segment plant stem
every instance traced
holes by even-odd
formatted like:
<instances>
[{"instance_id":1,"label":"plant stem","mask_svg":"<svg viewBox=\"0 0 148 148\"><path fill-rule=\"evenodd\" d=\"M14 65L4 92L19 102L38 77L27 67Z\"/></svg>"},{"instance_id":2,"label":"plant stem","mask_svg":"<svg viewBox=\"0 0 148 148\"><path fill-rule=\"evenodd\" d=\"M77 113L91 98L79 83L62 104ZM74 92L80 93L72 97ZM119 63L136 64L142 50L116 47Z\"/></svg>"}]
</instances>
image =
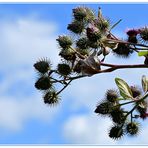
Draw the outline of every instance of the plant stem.
<instances>
[{"instance_id":1,"label":"plant stem","mask_svg":"<svg viewBox=\"0 0 148 148\"><path fill-rule=\"evenodd\" d=\"M131 113L136 109L140 102L144 100L148 97L148 93L146 93L142 98L138 100L136 104L131 110L132 111L129 111L125 117L125 120L129 114L133 114Z\"/></svg>"},{"instance_id":2,"label":"plant stem","mask_svg":"<svg viewBox=\"0 0 148 148\"><path fill-rule=\"evenodd\" d=\"M146 47L148 48L148 46L143 44L138 44L124 41L120 40L108 39L107 40L107 41L111 41L117 43L121 43L133 45L137 46Z\"/></svg>"},{"instance_id":3,"label":"plant stem","mask_svg":"<svg viewBox=\"0 0 148 148\"><path fill-rule=\"evenodd\" d=\"M124 102L126 103L119 104L119 106L127 105L128 104L136 102L134 101L130 101L128 102Z\"/></svg>"},{"instance_id":4,"label":"plant stem","mask_svg":"<svg viewBox=\"0 0 148 148\"><path fill-rule=\"evenodd\" d=\"M143 64L129 65L115 65L111 64L101 63L102 66L112 67L104 70L97 71L99 72L97 73L103 73L110 72L114 71L118 69L131 68L148 68L148 65Z\"/></svg>"},{"instance_id":5,"label":"plant stem","mask_svg":"<svg viewBox=\"0 0 148 148\"><path fill-rule=\"evenodd\" d=\"M71 82L73 80L70 80L58 93L57 91L57 95L61 93Z\"/></svg>"}]
</instances>

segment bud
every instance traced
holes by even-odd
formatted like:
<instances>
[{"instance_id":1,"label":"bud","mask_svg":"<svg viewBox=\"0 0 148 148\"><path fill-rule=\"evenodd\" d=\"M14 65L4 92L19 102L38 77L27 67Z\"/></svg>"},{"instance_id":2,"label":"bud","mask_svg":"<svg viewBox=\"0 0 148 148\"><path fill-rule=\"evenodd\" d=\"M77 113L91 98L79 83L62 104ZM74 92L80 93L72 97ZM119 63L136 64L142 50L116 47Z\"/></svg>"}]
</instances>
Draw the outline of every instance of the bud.
<instances>
[{"instance_id":1,"label":"bud","mask_svg":"<svg viewBox=\"0 0 148 148\"><path fill-rule=\"evenodd\" d=\"M143 100L144 101L140 102L140 104L136 107L138 108L136 108L140 115L140 118L144 119L143 120L147 118L147 102Z\"/></svg>"},{"instance_id":2,"label":"bud","mask_svg":"<svg viewBox=\"0 0 148 148\"><path fill-rule=\"evenodd\" d=\"M82 33L85 27L83 22L77 21L73 21L70 25L69 23L67 29L73 32L73 33L80 34Z\"/></svg>"},{"instance_id":3,"label":"bud","mask_svg":"<svg viewBox=\"0 0 148 148\"><path fill-rule=\"evenodd\" d=\"M85 7L78 7L74 9L73 10L73 14L74 18L78 21L84 21L82 20L88 21L93 20L94 16L94 15L93 11L89 8Z\"/></svg>"},{"instance_id":4,"label":"bud","mask_svg":"<svg viewBox=\"0 0 148 148\"><path fill-rule=\"evenodd\" d=\"M99 42L95 42L88 40L88 46L91 48L98 49L100 47L100 43Z\"/></svg>"},{"instance_id":5,"label":"bud","mask_svg":"<svg viewBox=\"0 0 148 148\"><path fill-rule=\"evenodd\" d=\"M72 39L68 36L62 35L64 36L59 36L59 38L55 40L59 41L58 42L61 48L66 49L70 48L72 44Z\"/></svg>"},{"instance_id":6,"label":"bud","mask_svg":"<svg viewBox=\"0 0 148 148\"><path fill-rule=\"evenodd\" d=\"M50 78L46 76L42 76L44 77L39 78L35 84L35 87L40 90L46 90L50 88L51 88L52 84L50 81Z\"/></svg>"},{"instance_id":7,"label":"bud","mask_svg":"<svg viewBox=\"0 0 148 148\"><path fill-rule=\"evenodd\" d=\"M111 112L112 108L112 103L108 102L104 102L104 103L99 104L94 112L97 113L104 115L109 114Z\"/></svg>"},{"instance_id":8,"label":"bud","mask_svg":"<svg viewBox=\"0 0 148 148\"><path fill-rule=\"evenodd\" d=\"M117 92L118 91L116 91L112 89L111 89L107 91L106 94L106 98L108 101L113 103L116 102L119 96Z\"/></svg>"},{"instance_id":9,"label":"bud","mask_svg":"<svg viewBox=\"0 0 148 148\"><path fill-rule=\"evenodd\" d=\"M139 87L134 86L132 86L130 87L134 98L135 98L141 95L141 91L137 88Z\"/></svg>"},{"instance_id":10,"label":"bud","mask_svg":"<svg viewBox=\"0 0 148 148\"><path fill-rule=\"evenodd\" d=\"M77 50L76 48L77 52L81 53L79 54L86 56L84 55L89 56L89 50L87 49L83 49L77 48ZM78 56L79 56L79 55L78 54Z\"/></svg>"},{"instance_id":11,"label":"bud","mask_svg":"<svg viewBox=\"0 0 148 148\"><path fill-rule=\"evenodd\" d=\"M119 43L117 47L118 48L116 48L112 50L113 52L114 53L119 56L122 57L126 58L129 57L130 54L133 53L133 49L132 51L129 46L123 43Z\"/></svg>"},{"instance_id":12,"label":"bud","mask_svg":"<svg viewBox=\"0 0 148 148\"><path fill-rule=\"evenodd\" d=\"M68 48L70 49L65 49L60 52L59 55L66 60L70 61L74 61L76 58L75 53L72 49Z\"/></svg>"},{"instance_id":13,"label":"bud","mask_svg":"<svg viewBox=\"0 0 148 148\"><path fill-rule=\"evenodd\" d=\"M119 126L114 126L110 129L109 136L109 137L114 139L118 139L122 137L124 133L123 129Z\"/></svg>"},{"instance_id":14,"label":"bud","mask_svg":"<svg viewBox=\"0 0 148 148\"><path fill-rule=\"evenodd\" d=\"M53 90L54 91L50 91L45 94L43 98L44 98L44 103L46 104L53 105L58 103L59 101L59 99L55 91Z\"/></svg>"},{"instance_id":15,"label":"bud","mask_svg":"<svg viewBox=\"0 0 148 148\"><path fill-rule=\"evenodd\" d=\"M95 26L99 29L100 32L106 32L106 30L108 30L110 26L110 24L109 20L107 20L102 17L103 18L97 19L94 21Z\"/></svg>"},{"instance_id":16,"label":"bud","mask_svg":"<svg viewBox=\"0 0 148 148\"><path fill-rule=\"evenodd\" d=\"M81 38L76 42L76 46L81 49L87 49L88 47L88 39L84 37L82 38Z\"/></svg>"},{"instance_id":17,"label":"bud","mask_svg":"<svg viewBox=\"0 0 148 148\"><path fill-rule=\"evenodd\" d=\"M145 42L148 42L148 27L146 26L143 28L138 30L140 31L140 35L141 39Z\"/></svg>"},{"instance_id":18,"label":"bud","mask_svg":"<svg viewBox=\"0 0 148 148\"><path fill-rule=\"evenodd\" d=\"M73 10L73 14L75 19L79 21L81 21L86 18L87 14L86 9L82 7L78 7L74 9Z\"/></svg>"},{"instance_id":19,"label":"bud","mask_svg":"<svg viewBox=\"0 0 148 148\"><path fill-rule=\"evenodd\" d=\"M102 36L99 30L97 30L99 29L94 26L91 27L88 27L86 30L86 32L87 36L90 41L95 42L98 40L100 40Z\"/></svg>"},{"instance_id":20,"label":"bud","mask_svg":"<svg viewBox=\"0 0 148 148\"><path fill-rule=\"evenodd\" d=\"M112 112L110 112L110 116L112 119L114 123L121 124L125 122L125 118L123 110L119 108L115 108L115 110L114 108Z\"/></svg>"},{"instance_id":21,"label":"bud","mask_svg":"<svg viewBox=\"0 0 148 148\"><path fill-rule=\"evenodd\" d=\"M135 29L131 29L126 32L128 36L132 37L136 37L138 33L139 34L140 33L139 30Z\"/></svg>"},{"instance_id":22,"label":"bud","mask_svg":"<svg viewBox=\"0 0 148 148\"><path fill-rule=\"evenodd\" d=\"M132 136L137 134L139 130L138 123L134 122L130 122L132 123L128 123L126 127L126 132L131 135L132 135Z\"/></svg>"},{"instance_id":23,"label":"bud","mask_svg":"<svg viewBox=\"0 0 148 148\"><path fill-rule=\"evenodd\" d=\"M35 69L41 73L44 74L49 70L50 70L51 63L50 65L49 61L45 60L47 59L43 59L39 61L34 64Z\"/></svg>"},{"instance_id":24,"label":"bud","mask_svg":"<svg viewBox=\"0 0 148 148\"><path fill-rule=\"evenodd\" d=\"M67 64L61 63L63 64L58 64L58 68L57 69L60 74L64 76L66 76L70 74L71 73L71 69L69 65Z\"/></svg>"}]
</instances>

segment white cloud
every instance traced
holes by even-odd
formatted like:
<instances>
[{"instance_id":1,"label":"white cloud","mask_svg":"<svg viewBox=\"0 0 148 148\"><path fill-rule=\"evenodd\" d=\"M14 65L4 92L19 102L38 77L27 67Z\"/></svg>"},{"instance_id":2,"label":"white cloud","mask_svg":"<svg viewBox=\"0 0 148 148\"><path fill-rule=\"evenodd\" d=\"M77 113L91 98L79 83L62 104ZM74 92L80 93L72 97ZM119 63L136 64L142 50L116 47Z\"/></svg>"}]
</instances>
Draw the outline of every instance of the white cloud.
<instances>
[{"instance_id":1,"label":"white cloud","mask_svg":"<svg viewBox=\"0 0 148 148\"><path fill-rule=\"evenodd\" d=\"M108 145L115 144L116 142L108 137L108 129L111 125L111 123L109 119L97 117L96 116L92 116L92 114L88 114L86 115L77 115L70 117L64 125L63 130L63 134L68 141L68 143L81 144L88 144L95 145L95 144L102 145Z\"/></svg>"},{"instance_id":2,"label":"white cloud","mask_svg":"<svg viewBox=\"0 0 148 148\"><path fill-rule=\"evenodd\" d=\"M14 99L16 98L10 97L1 96L0 103L0 128L4 129L2 130L15 131L19 131L24 128L24 123L30 119L37 119L41 121L42 122L46 122L48 125L51 118L53 118L58 111L60 109L56 108L49 108L49 107L44 105L42 99L41 101L40 96L34 96L26 98L19 100ZM50 113L52 110L52 114Z\"/></svg>"},{"instance_id":3,"label":"white cloud","mask_svg":"<svg viewBox=\"0 0 148 148\"><path fill-rule=\"evenodd\" d=\"M87 113L86 113L82 115L77 114L74 116L72 115L66 122L65 120L63 135L65 135L66 139L70 141L71 143L82 144L99 144L97 145L106 144L110 144L108 145L117 144L138 144L147 144L147 140L145 135L147 134L147 128L141 131L142 134L139 135L139 137L133 138L126 137L118 141L117 143L113 141L108 138L107 131L110 127L110 120L106 118L107 119L103 119L100 115L100 117L97 117L97 116L94 112L97 102L102 101L100 100L104 99L105 94L105 90L113 88L117 88L117 87L114 81L115 77L119 77L123 79L130 85L137 85L141 86L141 77L143 74L147 74L147 69L125 69L123 70L118 70L114 72L105 74L99 74L90 78L84 78L76 81L72 83L72 84L65 93L68 92L69 97L71 106L71 109L73 112L78 111L82 109L87 109ZM109 57L106 62L109 62L117 64L125 64L142 63L141 59L139 57L137 60L136 56L134 56L129 59L123 60L113 57ZM137 138L142 140L137 140ZM94 118L93 116L94 113Z\"/></svg>"},{"instance_id":4,"label":"white cloud","mask_svg":"<svg viewBox=\"0 0 148 148\"><path fill-rule=\"evenodd\" d=\"M57 45L55 40L57 36L56 33L57 28L56 24L44 22L39 20L35 20L31 19L28 16L28 20L27 18L19 18L17 19L13 22L2 22L0 26L0 30L1 34L0 39L1 48L0 53L0 58L4 65L1 65L0 68L7 68L7 69L12 67L14 68L18 66L26 65L27 64L31 66L35 61L36 60L41 57L48 57L50 56L53 61L58 61L58 54ZM55 50L54 52L52 51Z\"/></svg>"},{"instance_id":5,"label":"white cloud","mask_svg":"<svg viewBox=\"0 0 148 148\"><path fill-rule=\"evenodd\" d=\"M22 81L23 86L25 81L29 86L30 84L34 85L34 78L33 63L40 57L50 57L54 65L59 61L58 54L57 44L55 40L57 36L56 34L57 26L53 23L44 22L39 20L29 17L27 18L19 18L12 22L7 21L0 23L0 33L1 31L0 40L1 49L0 52L0 60L2 64L0 64L0 70L5 74L4 78L1 83L0 90L0 127L5 129L18 130L22 128L24 124L28 119L33 118L41 119L44 121L49 121L61 108L57 107L50 113L48 107L44 105L41 99L41 95L39 92L39 96L33 94L37 93L37 92L24 98L23 94L24 92L18 88L18 92L22 98L18 98L15 96L9 96L8 90L13 87L14 82ZM106 90L115 86L114 79L116 76L120 77L124 79L130 83L140 83L140 78L142 74L148 72L145 70L134 69L136 70L119 70L119 71L107 74L101 74L88 79L78 80L73 83L65 92L65 94L68 94L70 98L70 103L72 110L78 110L81 108L85 107L91 112L86 115L77 115L72 117L65 121L64 129L64 133L65 137L73 143L96 144L113 144L114 142L107 137L107 130L110 125L110 121L107 119L98 118L96 115L92 116L94 108L97 102L102 99ZM131 59L125 60L125 63L133 63L136 61L140 63L142 59L133 57ZM123 60L110 57L112 58L107 58L108 62L121 63L123 64Z\"/></svg>"},{"instance_id":6,"label":"white cloud","mask_svg":"<svg viewBox=\"0 0 148 148\"><path fill-rule=\"evenodd\" d=\"M53 116L57 113L60 108L53 108L55 109L50 108L44 104L42 98L41 94L34 90L35 72L33 68L33 65L36 60L41 57L50 57L53 62L54 60L54 66L58 61L58 51L56 41L57 34L56 36L57 27L55 23L41 21L29 16L24 18L18 18L11 22L8 19L0 23L0 33L1 31L0 40L1 49L0 52L0 62L1 60L0 68L0 72L4 75L1 81L0 92L0 127L4 130L8 130L17 131L23 128L25 122L29 120L34 118L39 119L48 123ZM13 95L10 94L9 90L13 91L14 87L17 87L13 93ZM29 90L33 92L29 94L25 94L26 91L30 91ZM24 89L20 89L23 87L24 85Z\"/></svg>"}]
</instances>

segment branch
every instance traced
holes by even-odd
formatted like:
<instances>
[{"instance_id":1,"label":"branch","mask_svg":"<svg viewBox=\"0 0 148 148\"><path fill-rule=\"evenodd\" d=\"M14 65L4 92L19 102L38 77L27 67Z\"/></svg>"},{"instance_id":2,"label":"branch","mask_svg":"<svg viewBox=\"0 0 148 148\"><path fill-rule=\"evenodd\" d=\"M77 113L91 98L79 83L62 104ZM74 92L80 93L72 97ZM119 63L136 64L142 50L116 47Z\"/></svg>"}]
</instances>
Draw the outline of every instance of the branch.
<instances>
[{"instance_id":1,"label":"branch","mask_svg":"<svg viewBox=\"0 0 148 148\"><path fill-rule=\"evenodd\" d=\"M148 48L148 46L143 44L138 44L125 41L120 40L108 39L107 40L107 41L111 41L117 43L121 43L133 45L138 46L144 47Z\"/></svg>"},{"instance_id":2,"label":"branch","mask_svg":"<svg viewBox=\"0 0 148 148\"><path fill-rule=\"evenodd\" d=\"M104 70L102 70L97 73L101 73L110 72L114 71L118 69L131 68L148 68L148 65L143 64L129 65L115 65L111 64L101 63L102 66L112 67Z\"/></svg>"},{"instance_id":3,"label":"branch","mask_svg":"<svg viewBox=\"0 0 148 148\"><path fill-rule=\"evenodd\" d=\"M148 68L148 65L142 64L128 65L118 65L105 63L101 63L102 66L112 67L117 68Z\"/></svg>"}]
</instances>

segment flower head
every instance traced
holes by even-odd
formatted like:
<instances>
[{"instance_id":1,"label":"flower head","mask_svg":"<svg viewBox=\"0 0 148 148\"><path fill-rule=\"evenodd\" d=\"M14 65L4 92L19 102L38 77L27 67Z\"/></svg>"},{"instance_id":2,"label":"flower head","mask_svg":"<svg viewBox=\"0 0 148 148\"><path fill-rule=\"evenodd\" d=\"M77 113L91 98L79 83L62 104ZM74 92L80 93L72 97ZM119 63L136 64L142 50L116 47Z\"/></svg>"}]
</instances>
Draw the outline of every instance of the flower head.
<instances>
[{"instance_id":1,"label":"flower head","mask_svg":"<svg viewBox=\"0 0 148 148\"><path fill-rule=\"evenodd\" d=\"M138 36L136 35L140 33L139 30L135 29L131 29L127 31L126 34L131 37L136 36Z\"/></svg>"},{"instance_id":2,"label":"flower head","mask_svg":"<svg viewBox=\"0 0 148 148\"><path fill-rule=\"evenodd\" d=\"M114 139L118 139L122 137L124 133L123 129L119 126L115 126L117 125L113 126L110 130L109 135L109 137Z\"/></svg>"},{"instance_id":3,"label":"flower head","mask_svg":"<svg viewBox=\"0 0 148 148\"><path fill-rule=\"evenodd\" d=\"M50 71L51 66L50 62L45 59L42 59L34 64L34 68L39 72L43 74L45 74L49 69Z\"/></svg>"},{"instance_id":4,"label":"flower head","mask_svg":"<svg viewBox=\"0 0 148 148\"><path fill-rule=\"evenodd\" d=\"M86 33L89 40L95 42L100 39L101 39L102 36L98 28L93 25L92 25L88 27L87 26Z\"/></svg>"},{"instance_id":5,"label":"flower head","mask_svg":"<svg viewBox=\"0 0 148 148\"><path fill-rule=\"evenodd\" d=\"M145 42L148 42L148 27L146 26L143 28L138 30L140 31L140 35L141 39Z\"/></svg>"},{"instance_id":6,"label":"flower head","mask_svg":"<svg viewBox=\"0 0 148 148\"><path fill-rule=\"evenodd\" d=\"M35 84L35 87L40 90L46 90L50 88L51 88L52 84L49 77L45 76L41 76L43 77L39 78Z\"/></svg>"},{"instance_id":7,"label":"flower head","mask_svg":"<svg viewBox=\"0 0 148 148\"><path fill-rule=\"evenodd\" d=\"M58 39L56 39L58 42L61 48L66 49L70 48L70 47L72 44L72 40L69 36L63 35L64 36L59 36Z\"/></svg>"},{"instance_id":8,"label":"flower head","mask_svg":"<svg viewBox=\"0 0 148 148\"><path fill-rule=\"evenodd\" d=\"M127 133L131 135L132 135L132 136L137 134L139 130L138 123L135 122L131 122L127 124L126 129Z\"/></svg>"}]
</instances>

